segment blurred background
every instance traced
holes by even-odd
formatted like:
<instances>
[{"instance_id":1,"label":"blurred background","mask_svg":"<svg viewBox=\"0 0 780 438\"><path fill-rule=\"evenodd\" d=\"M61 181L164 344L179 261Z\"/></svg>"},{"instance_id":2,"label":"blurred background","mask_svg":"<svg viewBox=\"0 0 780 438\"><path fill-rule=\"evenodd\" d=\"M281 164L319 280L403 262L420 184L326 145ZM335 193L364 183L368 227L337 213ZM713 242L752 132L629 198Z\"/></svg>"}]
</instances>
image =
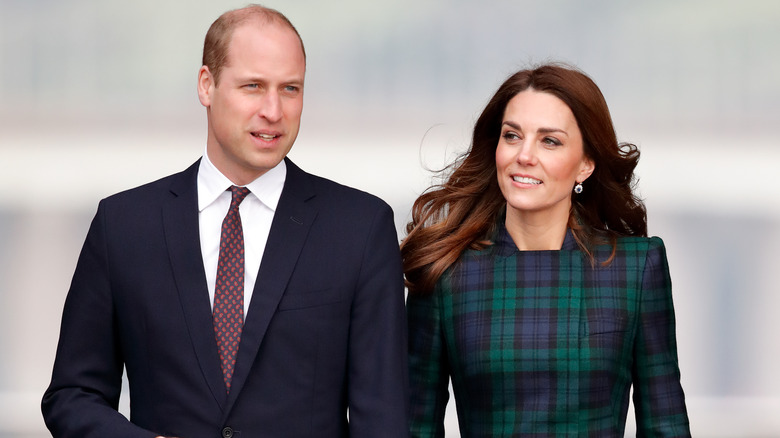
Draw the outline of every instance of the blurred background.
<instances>
[{"instance_id":1,"label":"blurred background","mask_svg":"<svg viewBox=\"0 0 780 438\"><path fill-rule=\"evenodd\" d=\"M777 132L780 121L780 3L772 0L535 1L519 0L380 0L270 0L264 3L287 14L307 44L308 64L302 130L290 157L306 170L376 194L394 206L400 236L414 198L433 181L429 170L441 167L467 148L473 122L497 86L513 71L547 60L564 61L582 68L599 84L609 103L620 140L637 143L641 150L639 190L648 205L650 233L665 238L671 267L677 316L680 363L694 437L780 437L780 291L772 274L780 265L780 148ZM196 98L196 81L205 31L223 11L246 5L244 1L187 0L0 0L0 438L47 436L38 405L50 378L63 302L88 225L100 198L186 168L205 148L205 112ZM458 437L453 410L447 437Z\"/></svg>"}]
</instances>

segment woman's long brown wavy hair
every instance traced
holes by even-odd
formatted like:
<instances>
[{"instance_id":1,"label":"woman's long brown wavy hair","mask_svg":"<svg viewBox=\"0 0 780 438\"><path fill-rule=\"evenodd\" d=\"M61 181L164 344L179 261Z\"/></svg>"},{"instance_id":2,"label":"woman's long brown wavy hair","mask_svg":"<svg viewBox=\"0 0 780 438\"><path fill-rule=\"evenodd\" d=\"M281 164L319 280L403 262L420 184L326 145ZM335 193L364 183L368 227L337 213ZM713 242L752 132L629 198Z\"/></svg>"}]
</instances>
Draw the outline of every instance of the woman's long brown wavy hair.
<instances>
[{"instance_id":1,"label":"woman's long brown wavy hair","mask_svg":"<svg viewBox=\"0 0 780 438\"><path fill-rule=\"evenodd\" d=\"M646 212L644 204L633 192L635 181L634 172L640 153L634 144L618 143L606 101L596 84L585 74L574 68L559 64L546 64L533 69L519 71L508 78L491 98L475 125L470 149L442 172L451 173L445 183L428 188L413 204L411 221L406 226L407 235L401 246L406 283L410 293L430 293L441 275L451 266L466 249L482 249L492 244L490 240L506 202L498 186L495 156L505 109L509 101L520 92L530 89L551 94L559 98L571 109L582 135L585 155L595 163L595 170L583 184L583 193L573 196L569 225L580 248L593 259L591 250L596 244L610 243L615 248L617 236L647 236ZM603 264L611 262L610 256Z\"/></svg>"}]
</instances>

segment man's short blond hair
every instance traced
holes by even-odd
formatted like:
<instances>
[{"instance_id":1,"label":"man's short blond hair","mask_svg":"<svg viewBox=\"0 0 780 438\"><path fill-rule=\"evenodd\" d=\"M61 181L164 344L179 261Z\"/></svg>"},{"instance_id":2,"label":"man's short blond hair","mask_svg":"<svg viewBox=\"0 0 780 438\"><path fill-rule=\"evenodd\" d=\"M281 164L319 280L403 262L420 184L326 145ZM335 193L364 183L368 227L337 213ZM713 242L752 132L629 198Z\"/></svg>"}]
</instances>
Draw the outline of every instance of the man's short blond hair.
<instances>
[{"instance_id":1,"label":"man's short blond hair","mask_svg":"<svg viewBox=\"0 0 780 438\"><path fill-rule=\"evenodd\" d=\"M219 83L219 78L222 68L227 64L228 50L234 30L248 21L258 19L265 23L280 24L289 28L294 31L300 42L304 58L306 58L303 42L297 30L286 16L277 10L256 4L252 4L246 7L225 12L211 25L206 35L204 43L202 65L207 66L213 77L215 85Z\"/></svg>"}]
</instances>

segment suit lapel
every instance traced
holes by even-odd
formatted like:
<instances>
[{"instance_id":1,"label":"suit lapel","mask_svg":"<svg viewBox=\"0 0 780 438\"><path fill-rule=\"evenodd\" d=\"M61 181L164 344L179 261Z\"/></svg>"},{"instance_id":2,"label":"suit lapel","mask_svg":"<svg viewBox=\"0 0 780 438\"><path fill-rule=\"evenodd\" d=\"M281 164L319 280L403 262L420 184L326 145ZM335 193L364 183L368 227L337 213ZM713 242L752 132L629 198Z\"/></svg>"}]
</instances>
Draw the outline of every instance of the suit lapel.
<instances>
[{"instance_id":1,"label":"suit lapel","mask_svg":"<svg viewBox=\"0 0 780 438\"><path fill-rule=\"evenodd\" d=\"M182 173L171 185L171 191L174 197L163 209L163 222L166 241L174 277L183 311L196 355L202 372L215 400L223 410L226 399L226 391L222 376L213 325L212 315L202 258L200 245L197 200L197 177L199 162L195 164Z\"/></svg>"},{"instance_id":2,"label":"suit lapel","mask_svg":"<svg viewBox=\"0 0 780 438\"><path fill-rule=\"evenodd\" d=\"M309 176L286 158L287 174L283 191L275 213L261 263L241 338L236 366L228 399L226 415L240 392L248 376L268 327L286 288L317 212L308 200L314 196L314 190Z\"/></svg>"}]
</instances>

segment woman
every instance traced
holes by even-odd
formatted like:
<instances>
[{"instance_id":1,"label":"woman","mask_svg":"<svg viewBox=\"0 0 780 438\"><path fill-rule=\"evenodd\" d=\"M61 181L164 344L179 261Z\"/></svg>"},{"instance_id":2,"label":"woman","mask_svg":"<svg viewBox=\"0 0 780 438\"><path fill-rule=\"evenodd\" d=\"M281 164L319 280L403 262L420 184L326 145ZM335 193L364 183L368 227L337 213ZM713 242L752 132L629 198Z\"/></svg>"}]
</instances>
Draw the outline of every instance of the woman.
<instances>
[{"instance_id":1,"label":"woman","mask_svg":"<svg viewBox=\"0 0 780 438\"><path fill-rule=\"evenodd\" d=\"M605 99L593 81L580 71L556 64L518 72L501 85L475 124L471 149L451 166L450 179L417 198L402 249L407 286L412 400L412 436L441 438L450 377L454 387L461 437L532 436L623 436L632 385L638 436L690 436L677 359L671 287L664 246L660 238L647 236L645 207L632 191L639 152L633 144L618 144Z\"/></svg>"}]
</instances>

